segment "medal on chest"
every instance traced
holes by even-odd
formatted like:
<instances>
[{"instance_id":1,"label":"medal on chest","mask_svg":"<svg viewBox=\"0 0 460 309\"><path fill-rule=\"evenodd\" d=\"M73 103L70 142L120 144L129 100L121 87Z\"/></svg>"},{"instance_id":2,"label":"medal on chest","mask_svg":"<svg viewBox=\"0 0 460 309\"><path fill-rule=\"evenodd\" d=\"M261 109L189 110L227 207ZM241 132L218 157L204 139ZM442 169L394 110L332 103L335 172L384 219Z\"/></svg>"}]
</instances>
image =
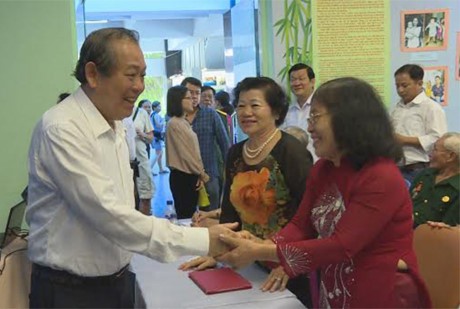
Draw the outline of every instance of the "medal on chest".
<instances>
[{"instance_id":1,"label":"medal on chest","mask_svg":"<svg viewBox=\"0 0 460 309\"><path fill-rule=\"evenodd\" d=\"M442 197L441 200L443 203L448 203L450 201L450 197L446 195Z\"/></svg>"},{"instance_id":2,"label":"medal on chest","mask_svg":"<svg viewBox=\"0 0 460 309\"><path fill-rule=\"evenodd\" d=\"M423 182L419 182L414 188L412 191L412 199L415 199L418 195L422 189L423 187Z\"/></svg>"}]
</instances>

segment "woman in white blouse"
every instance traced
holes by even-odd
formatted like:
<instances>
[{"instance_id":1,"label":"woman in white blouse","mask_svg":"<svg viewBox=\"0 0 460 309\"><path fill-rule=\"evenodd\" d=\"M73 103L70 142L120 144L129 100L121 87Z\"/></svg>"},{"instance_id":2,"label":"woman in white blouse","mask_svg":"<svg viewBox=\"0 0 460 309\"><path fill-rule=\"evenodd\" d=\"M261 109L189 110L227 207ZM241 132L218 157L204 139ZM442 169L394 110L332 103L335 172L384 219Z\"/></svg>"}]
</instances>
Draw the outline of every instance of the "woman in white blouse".
<instances>
[{"instance_id":1,"label":"woman in white blouse","mask_svg":"<svg viewBox=\"0 0 460 309\"><path fill-rule=\"evenodd\" d=\"M167 97L167 115L171 117L167 124L166 135L166 156L167 164L171 171L170 178L170 186L175 203L175 206L178 219L191 218L196 208L198 197L198 190L209 180L209 176L205 172L202 161L200 152L198 139L190 124L185 118L186 114L193 111L193 107L190 93L186 87L182 86L174 86L168 90Z\"/></svg>"}]
</instances>

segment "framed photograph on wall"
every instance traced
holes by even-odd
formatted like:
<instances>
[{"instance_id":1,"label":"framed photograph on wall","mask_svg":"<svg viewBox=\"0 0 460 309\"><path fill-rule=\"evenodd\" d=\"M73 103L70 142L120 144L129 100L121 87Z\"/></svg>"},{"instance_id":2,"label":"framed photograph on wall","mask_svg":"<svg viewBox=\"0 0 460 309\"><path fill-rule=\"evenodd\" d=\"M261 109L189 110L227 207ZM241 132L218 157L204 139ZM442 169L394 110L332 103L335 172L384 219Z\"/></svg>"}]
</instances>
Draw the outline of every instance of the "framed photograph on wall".
<instances>
[{"instance_id":1,"label":"framed photograph on wall","mask_svg":"<svg viewBox=\"0 0 460 309\"><path fill-rule=\"evenodd\" d=\"M435 66L433 67L424 67L424 72L423 87L427 96L444 106L448 105L448 66Z\"/></svg>"},{"instance_id":2,"label":"framed photograph on wall","mask_svg":"<svg viewBox=\"0 0 460 309\"><path fill-rule=\"evenodd\" d=\"M456 68L455 75L457 80L460 80L460 32L457 32L456 45Z\"/></svg>"},{"instance_id":3,"label":"framed photograph on wall","mask_svg":"<svg viewBox=\"0 0 460 309\"><path fill-rule=\"evenodd\" d=\"M443 50L447 48L449 27L449 9L433 9L431 10L403 11L401 13L400 38L400 44L402 52L414 52L432 50Z\"/></svg>"}]
</instances>

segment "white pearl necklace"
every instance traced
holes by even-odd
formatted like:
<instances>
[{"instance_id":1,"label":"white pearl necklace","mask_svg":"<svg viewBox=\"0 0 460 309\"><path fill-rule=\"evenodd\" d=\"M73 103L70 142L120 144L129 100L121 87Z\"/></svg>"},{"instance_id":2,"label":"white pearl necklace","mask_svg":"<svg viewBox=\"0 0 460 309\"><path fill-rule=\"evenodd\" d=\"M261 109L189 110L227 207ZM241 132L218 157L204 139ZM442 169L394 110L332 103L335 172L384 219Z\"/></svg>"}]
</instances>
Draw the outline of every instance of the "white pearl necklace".
<instances>
[{"instance_id":1,"label":"white pearl necklace","mask_svg":"<svg viewBox=\"0 0 460 309\"><path fill-rule=\"evenodd\" d=\"M274 131L268 139L259 147L255 149L250 149L248 145L248 141L247 140L243 146L243 149L244 153L248 158L253 159L260 155L260 154L267 145L275 136L278 131L278 129L275 129Z\"/></svg>"}]
</instances>

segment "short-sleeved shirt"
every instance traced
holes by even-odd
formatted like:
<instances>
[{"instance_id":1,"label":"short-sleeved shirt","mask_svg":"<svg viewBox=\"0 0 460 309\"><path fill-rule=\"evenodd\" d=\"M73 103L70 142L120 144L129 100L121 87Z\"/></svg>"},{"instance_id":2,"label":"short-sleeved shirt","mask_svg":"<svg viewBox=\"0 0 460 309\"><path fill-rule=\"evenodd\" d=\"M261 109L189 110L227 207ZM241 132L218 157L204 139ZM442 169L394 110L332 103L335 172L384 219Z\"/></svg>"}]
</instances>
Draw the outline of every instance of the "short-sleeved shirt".
<instances>
[{"instance_id":1,"label":"short-sleeved shirt","mask_svg":"<svg viewBox=\"0 0 460 309\"><path fill-rule=\"evenodd\" d=\"M407 145L403 147L405 159L405 165L421 162L429 162L429 154L434 144L443 134L447 132L447 122L445 114L442 108L438 103L427 97L425 93L422 92L411 101L405 105L401 99L391 113L391 117L395 132L402 135L417 137L422 147L421 148Z\"/></svg>"},{"instance_id":2,"label":"short-sleeved shirt","mask_svg":"<svg viewBox=\"0 0 460 309\"><path fill-rule=\"evenodd\" d=\"M436 184L435 179L438 171L432 168L427 168L419 173L414 179L410 191L413 203L414 219L414 227L429 221L443 222L450 225L455 225L460 224L459 201L460 174L455 175Z\"/></svg>"}]
</instances>

